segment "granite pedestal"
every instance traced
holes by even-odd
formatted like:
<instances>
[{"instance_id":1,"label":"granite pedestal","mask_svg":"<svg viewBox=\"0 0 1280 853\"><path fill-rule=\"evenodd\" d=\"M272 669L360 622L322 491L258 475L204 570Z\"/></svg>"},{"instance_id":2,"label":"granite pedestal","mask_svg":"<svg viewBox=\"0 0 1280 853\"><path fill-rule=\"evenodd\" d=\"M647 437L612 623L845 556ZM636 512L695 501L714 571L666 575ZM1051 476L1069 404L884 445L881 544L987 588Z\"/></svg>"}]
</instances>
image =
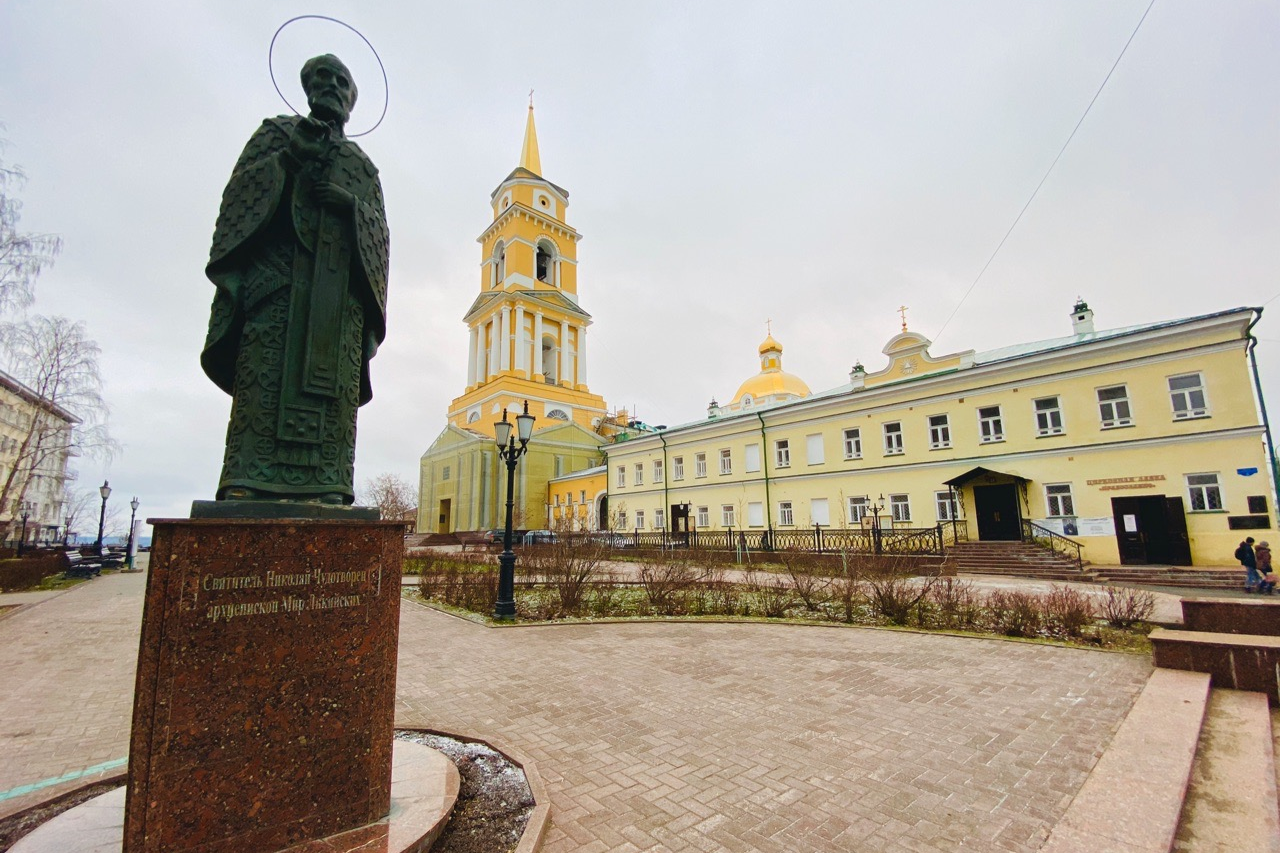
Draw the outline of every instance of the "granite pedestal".
<instances>
[{"instance_id":1,"label":"granite pedestal","mask_svg":"<svg viewBox=\"0 0 1280 853\"><path fill-rule=\"evenodd\" d=\"M152 520L153 542L137 675L124 834L124 853L274 851L381 820L390 807L392 741L403 524L398 522L310 519L199 519Z\"/></svg>"}]
</instances>

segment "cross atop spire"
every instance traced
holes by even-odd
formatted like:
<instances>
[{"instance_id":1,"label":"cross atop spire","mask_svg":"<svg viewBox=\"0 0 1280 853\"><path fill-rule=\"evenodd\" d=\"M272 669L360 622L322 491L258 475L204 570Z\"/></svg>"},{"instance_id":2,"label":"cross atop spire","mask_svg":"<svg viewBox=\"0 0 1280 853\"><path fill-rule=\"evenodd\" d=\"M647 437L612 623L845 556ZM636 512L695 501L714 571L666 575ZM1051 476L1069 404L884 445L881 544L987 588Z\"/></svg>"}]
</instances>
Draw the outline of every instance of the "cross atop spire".
<instances>
[{"instance_id":1,"label":"cross atop spire","mask_svg":"<svg viewBox=\"0 0 1280 853\"><path fill-rule=\"evenodd\" d=\"M533 90L530 89L530 101L526 127L519 167L527 170L536 175L541 176L540 158L534 120L533 101L532 103Z\"/></svg>"},{"instance_id":2,"label":"cross atop spire","mask_svg":"<svg viewBox=\"0 0 1280 853\"><path fill-rule=\"evenodd\" d=\"M900 313L902 325L902 332L907 332L906 312L908 309L906 305L899 307L898 312Z\"/></svg>"}]
</instances>

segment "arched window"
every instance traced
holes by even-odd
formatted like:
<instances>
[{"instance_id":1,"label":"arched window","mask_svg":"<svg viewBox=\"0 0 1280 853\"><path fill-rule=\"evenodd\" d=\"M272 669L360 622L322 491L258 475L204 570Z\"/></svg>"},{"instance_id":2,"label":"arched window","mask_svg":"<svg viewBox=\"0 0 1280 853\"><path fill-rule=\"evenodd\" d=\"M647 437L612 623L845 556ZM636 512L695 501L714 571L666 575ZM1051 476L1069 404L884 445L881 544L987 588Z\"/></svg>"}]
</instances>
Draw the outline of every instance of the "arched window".
<instances>
[{"instance_id":1,"label":"arched window","mask_svg":"<svg viewBox=\"0 0 1280 853\"><path fill-rule=\"evenodd\" d=\"M541 240L537 243L535 271L537 280L556 285L555 266L555 246L546 240Z\"/></svg>"},{"instance_id":2,"label":"arched window","mask_svg":"<svg viewBox=\"0 0 1280 853\"><path fill-rule=\"evenodd\" d=\"M552 409L545 414L548 419L553 419L563 421L569 421L569 416L563 409Z\"/></svg>"},{"instance_id":3,"label":"arched window","mask_svg":"<svg viewBox=\"0 0 1280 853\"><path fill-rule=\"evenodd\" d=\"M556 384L558 379L558 350L555 340L548 336L544 336L541 345L541 362L544 381L548 384Z\"/></svg>"},{"instance_id":4,"label":"arched window","mask_svg":"<svg viewBox=\"0 0 1280 853\"><path fill-rule=\"evenodd\" d=\"M505 246L502 241L498 241L494 250L494 278L492 282L492 287L497 287L501 286L505 278Z\"/></svg>"},{"instance_id":5,"label":"arched window","mask_svg":"<svg viewBox=\"0 0 1280 853\"><path fill-rule=\"evenodd\" d=\"M479 421L481 416L479 410L474 410L469 414L467 422L470 423L474 423Z\"/></svg>"}]
</instances>

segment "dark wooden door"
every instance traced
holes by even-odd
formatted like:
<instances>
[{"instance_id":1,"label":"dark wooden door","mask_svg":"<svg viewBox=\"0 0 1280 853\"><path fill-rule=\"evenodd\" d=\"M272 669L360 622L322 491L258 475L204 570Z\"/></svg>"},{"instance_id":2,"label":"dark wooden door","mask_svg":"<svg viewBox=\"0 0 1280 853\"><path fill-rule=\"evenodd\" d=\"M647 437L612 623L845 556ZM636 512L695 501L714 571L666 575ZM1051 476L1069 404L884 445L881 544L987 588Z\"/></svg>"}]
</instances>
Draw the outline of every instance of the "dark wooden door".
<instances>
[{"instance_id":1,"label":"dark wooden door","mask_svg":"<svg viewBox=\"0 0 1280 853\"><path fill-rule=\"evenodd\" d=\"M974 486L975 510L980 541L1012 541L1021 539L1021 524L1018 508L1016 488L1013 484L990 486Z\"/></svg>"},{"instance_id":2,"label":"dark wooden door","mask_svg":"<svg viewBox=\"0 0 1280 853\"><path fill-rule=\"evenodd\" d=\"M1147 557L1146 541L1141 529L1139 498L1112 498L1112 505L1114 522L1121 564L1144 564L1148 562Z\"/></svg>"},{"instance_id":3,"label":"dark wooden door","mask_svg":"<svg viewBox=\"0 0 1280 853\"><path fill-rule=\"evenodd\" d=\"M1190 566L1192 562L1183 501L1181 497L1165 497L1165 514L1166 526L1169 543L1168 549L1169 553L1168 561L1171 565Z\"/></svg>"}]
</instances>

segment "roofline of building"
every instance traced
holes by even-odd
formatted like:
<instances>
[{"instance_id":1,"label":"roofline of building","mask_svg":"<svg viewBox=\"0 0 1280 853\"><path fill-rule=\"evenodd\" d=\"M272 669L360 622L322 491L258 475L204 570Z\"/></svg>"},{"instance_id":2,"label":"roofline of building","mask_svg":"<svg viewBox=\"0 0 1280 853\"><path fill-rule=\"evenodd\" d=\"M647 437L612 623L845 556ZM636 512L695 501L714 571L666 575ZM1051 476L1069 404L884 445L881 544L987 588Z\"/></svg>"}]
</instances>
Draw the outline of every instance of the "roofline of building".
<instances>
[{"instance_id":1,"label":"roofline of building","mask_svg":"<svg viewBox=\"0 0 1280 853\"><path fill-rule=\"evenodd\" d=\"M4 387L21 397L28 402L39 407L61 419L73 425L80 424L82 420L60 405L45 398L3 370L0 370L0 386Z\"/></svg>"}]
</instances>

